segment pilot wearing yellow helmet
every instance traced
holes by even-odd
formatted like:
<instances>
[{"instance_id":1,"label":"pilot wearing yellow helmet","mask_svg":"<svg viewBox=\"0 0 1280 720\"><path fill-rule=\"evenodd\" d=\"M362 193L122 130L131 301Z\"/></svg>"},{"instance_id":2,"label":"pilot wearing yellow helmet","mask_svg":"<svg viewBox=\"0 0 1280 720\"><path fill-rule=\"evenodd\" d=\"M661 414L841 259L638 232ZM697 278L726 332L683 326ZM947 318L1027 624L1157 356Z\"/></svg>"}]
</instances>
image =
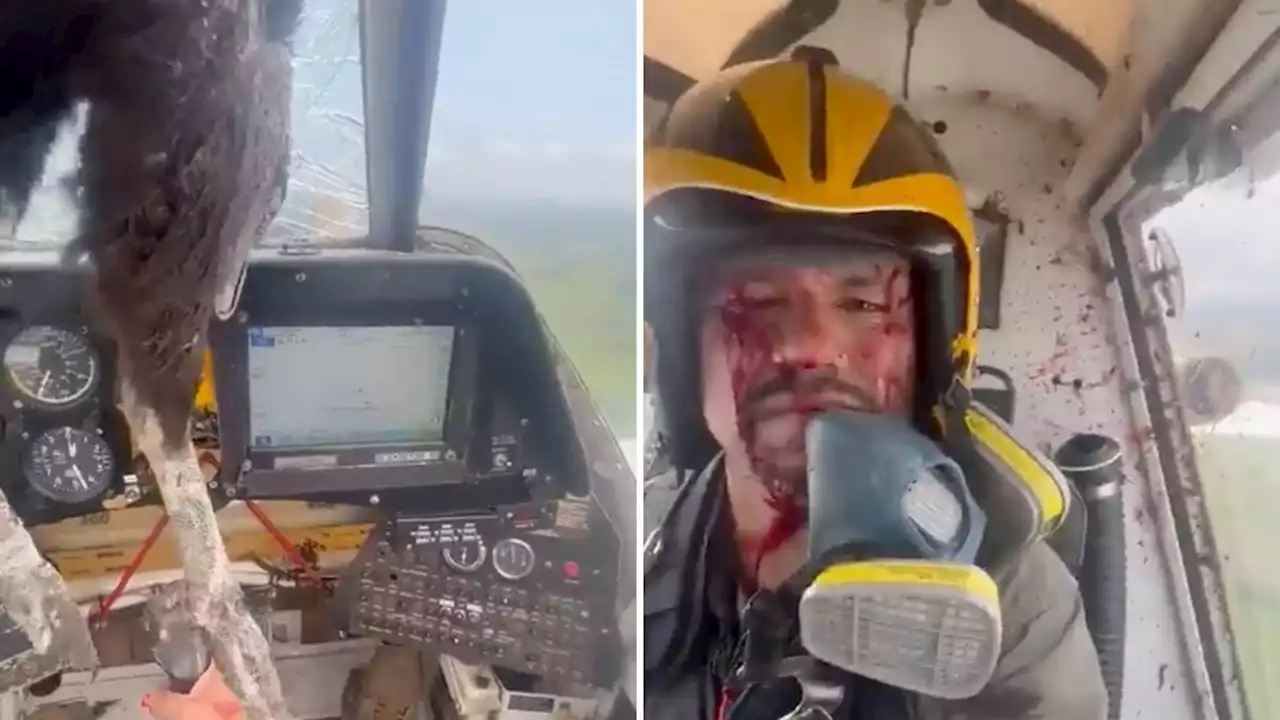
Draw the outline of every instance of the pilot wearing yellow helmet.
<instances>
[{"instance_id":1,"label":"pilot wearing yellow helmet","mask_svg":"<svg viewBox=\"0 0 1280 720\"><path fill-rule=\"evenodd\" d=\"M688 90L650 137L645 157L645 311L656 348L655 378L673 469L645 484L645 718L778 719L796 707L801 694L798 683L782 680L743 683L744 616L753 598L785 585L810 559L812 539L807 426L813 415L837 409L911 427L948 457L960 453L967 431L962 420L976 351L977 263L974 234L964 194L931 134L881 90L840 70L829 55L799 52L791 58L738 65ZM1001 631L992 651L994 670L970 697L944 699L851 675L834 718L946 718L1096 720L1107 715L1107 699L1096 651L1085 624L1076 582L1058 556L1037 537L1016 553L984 553L973 561L990 573ZM1000 530L999 513L987 507L986 527Z\"/></svg>"}]
</instances>

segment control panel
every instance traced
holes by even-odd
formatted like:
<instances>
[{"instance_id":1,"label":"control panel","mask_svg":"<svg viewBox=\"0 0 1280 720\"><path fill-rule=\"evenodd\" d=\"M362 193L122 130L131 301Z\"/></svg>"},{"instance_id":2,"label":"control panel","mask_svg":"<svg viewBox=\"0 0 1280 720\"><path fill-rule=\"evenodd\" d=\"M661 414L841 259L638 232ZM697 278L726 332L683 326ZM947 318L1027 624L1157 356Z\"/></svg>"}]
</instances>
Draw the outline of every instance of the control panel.
<instances>
[{"instance_id":1,"label":"control panel","mask_svg":"<svg viewBox=\"0 0 1280 720\"><path fill-rule=\"evenodd\" d=\"M0 488L25 524L36 525L101 511L105 503L137 501L143 495L134 478L126 424L115 406L114 350L109 340L96 334L78 308L81 275L61 269L26 268L21 272L0 272Z\"/></svg>"},{"instance_id":2,"label":"control panel","mask_svg":"<svg viewBox=\"0 0 1280 720\"><path fill-rule=\"evenodd\" d=\"M588 500L563 500L500 508L492 512L427 518L401 517L373 534L343 581L348 596L350 632L447 654L464 663L487 665L540 676L546 684L566 688L606 685L617 678L618 641L611 604L618 573L616 542L591 527L604 521Z\"/></svg>"},{"instance_id":3,"label":"control panel","mask_svg":"<svg viewBox=\"0 0 1280 720\"><path fill-rule=\"evenodd\" d=\"M548 346L537 312L518 279L506 269L462 255L371 254L356 262L340 253L273 258L251 265L235 317L212 326L210 334L222 456L218 484L235 497L307 500L384 506L423 512L448 512L586 493L586 467L555 369L555 351Z\"/></svg>"},{"instance_id":4,"label":"control panel","mask_svg":"<svg viewBox=\"0 0 1280 720\"><path fill-rule=\"evenodd\" d=\"M205 397L195 410L192 431L218 505L237 498L275 498L407 508L422 512L448 512L590 493L587 465L557 373L556 356L529 295L511 270L485 256L450 250L415 254L319 249L303 255L265 249L254 251L236 315L210 326ZM136 465L127 425L117 406L114 346L81 311L88 266L66 267L56 252L0 252L0 487L25 523L35 525L161 500L147 471Z\"/></svg>"},{"instance_id":5,"label":"control panel","mask_svg":"<svg viewBox=\"0 0 1280 720\"><path fill-rule=\"evenodd\" d=\"M216 506L233 499L287 499L376 506L395 511L369 538L339 584L343 624L350 633L433 650L469 663L540 678L539 686L569 696L617 682L623 664L614 608L630 577L621 546L632 495L614 468L625 467L612 438L598 435L603 424L551 341L536 307L515 273L475 241L458 242L436 236L420 254L315 247L303 254L265 248L254 251L235 315L209 327L209 355L192 418L192 434ZM86 268L66 268L58 252L0 252L0 487L24 523L33 525L161 500L143 464L136 468L127 426L116 405L115 349L80 312ZM0 618L0 661L25 651Z\"/></svg>"}]
</instances>

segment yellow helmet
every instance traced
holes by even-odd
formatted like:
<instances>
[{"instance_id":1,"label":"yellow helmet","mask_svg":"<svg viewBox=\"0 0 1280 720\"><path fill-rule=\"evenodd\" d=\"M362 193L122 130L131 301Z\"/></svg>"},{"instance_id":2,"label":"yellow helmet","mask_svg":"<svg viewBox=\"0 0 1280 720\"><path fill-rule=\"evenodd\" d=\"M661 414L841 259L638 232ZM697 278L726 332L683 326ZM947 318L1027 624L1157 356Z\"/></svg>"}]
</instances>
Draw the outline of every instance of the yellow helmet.
<instances>
[{"instance_id":1,"label":"yellow helmet","mask_svg":"<svg viewBox=\"0 0 1280 720\"><path fill-rule=\"evenodd\" d=\"M671 407L701 396L688 364L687 348L696 346L687 298L692 271L711 256L752 244L799 249L806 245L888 247L909 257L916 277L921 373L921 417L936 418L938 408L957 387L968 388L976 356L978 269L975 235L964 193L931 133L878 87L838 69L831 54L798 51L792 58L748 63L728 69L686 91L647 139L644 161L645 233L645 314L656 335L658 383L674 442L684 433L705 433L700 409Z\"/></svg>"}]
</instances>

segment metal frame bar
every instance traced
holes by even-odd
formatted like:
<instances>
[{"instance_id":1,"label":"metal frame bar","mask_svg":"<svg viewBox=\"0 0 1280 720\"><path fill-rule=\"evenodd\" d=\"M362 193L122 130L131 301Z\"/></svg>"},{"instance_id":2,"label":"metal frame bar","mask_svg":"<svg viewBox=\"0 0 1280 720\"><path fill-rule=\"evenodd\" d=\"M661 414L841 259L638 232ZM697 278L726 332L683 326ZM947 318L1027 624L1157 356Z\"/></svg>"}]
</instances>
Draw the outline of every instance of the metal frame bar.
<instances>
[{"instance_id":1,"label":"metal frame bar","mask_svg":"<svg viewBox=\"0 0 1280 720\"><path fill-rule=\"evenodd\" d=\"M414 252L438 73L446 0L360 0L359 7L369 213L368 246L405 252Z\"/></svg>"}]
</instances>

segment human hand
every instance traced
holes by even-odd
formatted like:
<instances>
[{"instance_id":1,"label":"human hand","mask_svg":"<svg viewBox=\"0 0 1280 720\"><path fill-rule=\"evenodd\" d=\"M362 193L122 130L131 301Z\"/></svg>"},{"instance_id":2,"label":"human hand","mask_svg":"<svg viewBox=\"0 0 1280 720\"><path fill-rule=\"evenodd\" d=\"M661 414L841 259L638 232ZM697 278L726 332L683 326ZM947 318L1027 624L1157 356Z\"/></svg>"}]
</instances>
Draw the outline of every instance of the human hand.
<instances>
[{"instance_id":1,"label":"human hand","mask_svg":"<svg viewBox=\"0 0 1280 720\"><path fill-rule=\"evenodd\" d=\"M243 705L226 683L223 677L214 664L210 665L188 694L177 693L169 691L149 694L142 699L142 706L157 720L245 720Z\"/></svg>"}]
</instances>

